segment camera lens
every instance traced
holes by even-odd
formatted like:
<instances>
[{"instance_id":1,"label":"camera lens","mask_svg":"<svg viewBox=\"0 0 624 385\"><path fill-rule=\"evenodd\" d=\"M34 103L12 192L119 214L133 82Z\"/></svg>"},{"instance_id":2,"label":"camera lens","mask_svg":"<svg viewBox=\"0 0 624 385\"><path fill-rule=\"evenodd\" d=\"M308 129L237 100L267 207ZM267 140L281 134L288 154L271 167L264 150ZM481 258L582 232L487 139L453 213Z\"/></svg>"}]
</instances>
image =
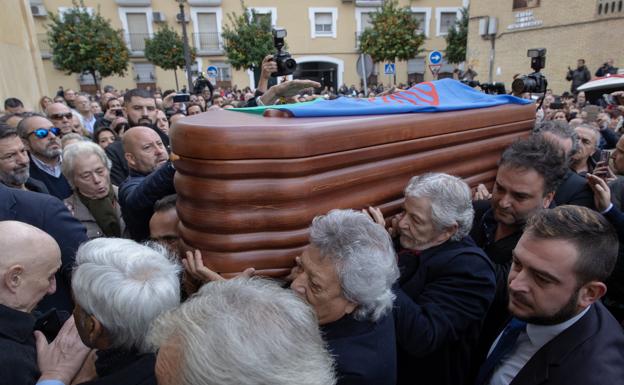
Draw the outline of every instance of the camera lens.
<instances>
[{"instance_id":1,"label":"camera lens","mask_svg":"<svg viewBox=\"0 0 624 385\"><path fill-rule=\"evenodd\" d=\"M297 64L295 60L291 58L289 59L287 59L284 63L284 67L289 70L293 70L296 68Z\"/></svg>"}]
</instances>

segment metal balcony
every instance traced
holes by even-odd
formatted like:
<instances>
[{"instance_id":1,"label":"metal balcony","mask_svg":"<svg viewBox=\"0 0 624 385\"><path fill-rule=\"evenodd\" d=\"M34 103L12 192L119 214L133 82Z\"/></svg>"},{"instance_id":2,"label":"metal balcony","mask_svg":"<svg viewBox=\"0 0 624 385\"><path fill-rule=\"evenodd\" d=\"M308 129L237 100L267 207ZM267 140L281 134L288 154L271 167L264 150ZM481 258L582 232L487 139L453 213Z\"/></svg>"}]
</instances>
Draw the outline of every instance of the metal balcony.
<instances>
[{"instance_id":1,"label":"metal balcony","mask_svg":"<svg viewBox=\"0 0 624 385\"><path fill-rule=\"evenodd\" d=\"M132 55L143 55L145 50L145 40L153 37L147 33L131 33L125 35L125 39L129 49Z\"/></svg>"},{"instance_id":2,"label":"metal balcony","mask_svg":"<svg viewBox=\"0 0 624 385\"><path fill-rule=\"evenodd\" d=\"M197 50L198 54L217 54L219 55L223 53L223 45L220 34L217 32L208 32L204 33L193 33L193 41L194 45Z\"/></svg>"}]
</instances>

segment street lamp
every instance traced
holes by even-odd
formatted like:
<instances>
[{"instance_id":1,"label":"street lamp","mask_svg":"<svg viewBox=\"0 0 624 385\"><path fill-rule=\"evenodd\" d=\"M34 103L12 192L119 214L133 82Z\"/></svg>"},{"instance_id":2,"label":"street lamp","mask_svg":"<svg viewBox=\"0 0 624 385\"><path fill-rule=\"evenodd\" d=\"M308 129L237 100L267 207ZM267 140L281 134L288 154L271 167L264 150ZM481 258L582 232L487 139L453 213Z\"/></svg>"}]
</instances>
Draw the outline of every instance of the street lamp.
<instances>
[{"instance_id":1,"label":"street lamp","mask_svg":"<svg viewBox=\"0 0 624 385\"><path fill-rule=\"evenodd\" d=\"M186 69L188 85L187 92L189 92L192 88L192 79L190 57L190 51L188 42L188 38L186 30L186 24L184 10L184 4L187 0L175 0L179 3L180 13L178 16L179 19L182 24L183 50L185 62L185 69Z\"/></svg>"}]
</instances>

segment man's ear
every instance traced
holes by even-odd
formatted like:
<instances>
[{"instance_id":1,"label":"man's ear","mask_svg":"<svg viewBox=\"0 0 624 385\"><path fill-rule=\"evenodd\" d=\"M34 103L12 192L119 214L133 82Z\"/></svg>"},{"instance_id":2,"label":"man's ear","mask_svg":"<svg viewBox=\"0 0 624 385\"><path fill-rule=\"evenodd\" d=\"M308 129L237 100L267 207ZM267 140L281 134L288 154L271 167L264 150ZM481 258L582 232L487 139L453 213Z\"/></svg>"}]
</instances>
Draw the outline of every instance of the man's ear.
<instances>
[{"instance_id":1,"label":"man's ear","mask_svg":"<svg viewBox=\"0 0 624 385\"><path fill-rule=\"evenodd\" d=\"M125 151L124 155L129 167L134 168L136 165L135 158L133 154L126 152Z\"/></svg>"},{"instance_id":2,"label":"man's ear","mask_svg":"<svg viewBox=\"0 0 624 385\"><path fill-rule=\"evenodd\" d=\"M578 305L583 308L587 307L600 299L606 293L607 289L606 285L602 282L596 281L592 281L584 285L583 285L579 291L578 301Z\"/></svg>"},{"instance_id":3,"label":"man's ear","mask_svg":"<svg viewBox=\"0 0 624 385\"><path fill-rule=\"evenodd\" d=\"M542 208L546 209L549 208L554 198L555 192L549 192L543 197Z\"/></svg>"},{"instance_id":4,"label":"man's ear","mask_svg":"<svg viewBox=\"0 0 624 385\"><path fill-rule=\"evenodd\" d=\"M4 283L8 290L12 293L16 293L18 289L21 285L23 281L23 277L24 269L22 265L17 264L9 267L3 275Z\"/></svg>"},{"instance_id":5,"label":"man's ear","mask_svg":"<svg viewBox=\"0 0 624 385\"><path fill-rule=\"evenodd\" d=\"M89 315L85 322L88 332L90 347L95 348L101 350L105 350L110 348L110 340L109 335L107 331L97 318L96 319L93 315Z\"/></svg>"},{"instance_id":6,"label":"man's ear","mask_svg":"<svg viewBox=\"0 0 624 385\"><path fill-rule=\"evenodd\" d=\"M458 225L459 224L455 223L454 224L448 227L439 234L434 240L435 244L438 245L443 243L447 241L452 237L453 237L458 230Z\"/></svg>"}]
</instances>

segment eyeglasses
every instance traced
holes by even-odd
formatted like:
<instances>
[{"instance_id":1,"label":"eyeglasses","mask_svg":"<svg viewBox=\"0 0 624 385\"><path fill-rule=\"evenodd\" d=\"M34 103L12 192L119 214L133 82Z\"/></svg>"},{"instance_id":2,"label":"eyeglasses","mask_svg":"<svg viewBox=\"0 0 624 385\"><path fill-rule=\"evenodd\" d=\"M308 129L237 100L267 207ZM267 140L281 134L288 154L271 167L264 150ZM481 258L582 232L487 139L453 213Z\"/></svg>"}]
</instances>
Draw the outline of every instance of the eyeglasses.
<instances>
[{"instance_id":1,"label":"eyeglasses","mask_svg":"<svg viewBox=\"0 0 624 385\"><path fill-rule=\"evenodd\" d=\"M46 138L49 134L50 132L56 136L60 136L61 131L60 128L54 127L50 127L52 128L42 128L36 129L27 135L29 136L34 134L36 137L41 139Z\"/></svg>"},{"instance_id":2,"label":"eyeglasses","mask_svg":"<svg viewBox=\"0 0 624 385\"><path fill-rule=\"evenodd\" d=\"M70 112L62 114L61 113L57 114L52 114L48 117L53 120L61 120L64 118L71 120L73 116L74 115Z\"/></svg>"}]
</instances>

